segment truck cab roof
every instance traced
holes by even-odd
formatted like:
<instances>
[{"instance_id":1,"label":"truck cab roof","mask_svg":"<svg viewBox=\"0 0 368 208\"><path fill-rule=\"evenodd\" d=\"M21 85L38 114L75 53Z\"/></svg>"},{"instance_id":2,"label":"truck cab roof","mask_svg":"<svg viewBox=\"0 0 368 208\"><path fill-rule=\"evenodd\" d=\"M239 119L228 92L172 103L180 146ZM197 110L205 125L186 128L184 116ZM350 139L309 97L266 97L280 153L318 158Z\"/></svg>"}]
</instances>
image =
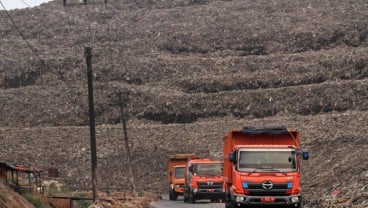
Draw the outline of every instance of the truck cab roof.
<instances>
[{"instance_id":1,"label":"truck cab roof","mask_svg":"<svg viewBox=\"0 0 368 208\"><path fill-rule=\"evenodd\" d=\"M269 149L297 149L297 147L293 145L264 145L260 144L258 145L237 145L236 144L235 149L246 148L252 148Z\"/></svg>"},{"instance_id":2,"label":"truck cab roof","mask_svg":"<svg viewBox=\"0 0 368 208\"><path fill-rule=\"evenodd\" d=\"M222 163L222 161L220 160L202 159L192 159L188 161L192 164L199 163Z\"/></svg>"}]
</instances>

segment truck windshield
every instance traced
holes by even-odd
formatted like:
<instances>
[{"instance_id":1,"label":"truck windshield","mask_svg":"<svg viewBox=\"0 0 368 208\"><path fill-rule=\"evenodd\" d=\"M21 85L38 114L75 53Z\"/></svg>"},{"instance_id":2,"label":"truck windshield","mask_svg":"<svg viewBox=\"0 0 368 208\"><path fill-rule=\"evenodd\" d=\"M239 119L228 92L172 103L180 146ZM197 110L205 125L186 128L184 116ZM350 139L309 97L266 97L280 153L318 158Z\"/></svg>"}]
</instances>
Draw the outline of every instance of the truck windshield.
<instances>
[{"instance_id":1,"label":"truck windshield","mask_svg":"<svg viewBox=\"0 0 368 208\"><path fill-rule=\"evenodd\" d=\"M207 164L194 164L193 167L193 174L197 176L222 176L222 163L209 163Z\"/></svg>"},{"instance_id":2,"label":"truck windshield","mask_svg":"<svg viewBox=\"0 0 368 208\"><path fill-rule=\"evenodd\" d=\"M250 171L254 172L259 171L271 171L290 172L296 170L296 161L294 151L291 149L240 149L239 154L238 167L239 171L243 171L247 172Z\"/></svg>"},{"instance_id":3,"label":"truck windshield","mask_svg":"<svg viewBox=\"0 0 368 208\"><path fill-rule=\"evenodd\" d=\"M183 167L176 167L174 173L174 178L184 178L185 176L184 177L184 172L185 168Z\"/></svg>"}]
</instances>

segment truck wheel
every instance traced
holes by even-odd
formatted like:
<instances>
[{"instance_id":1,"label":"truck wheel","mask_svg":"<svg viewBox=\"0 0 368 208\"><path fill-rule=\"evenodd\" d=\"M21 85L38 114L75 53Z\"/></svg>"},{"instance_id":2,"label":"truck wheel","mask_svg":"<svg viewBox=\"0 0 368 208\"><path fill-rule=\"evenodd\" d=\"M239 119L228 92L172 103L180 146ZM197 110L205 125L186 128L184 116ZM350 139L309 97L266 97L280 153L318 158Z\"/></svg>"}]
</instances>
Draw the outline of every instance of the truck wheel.
<instances>
[{"instance_id":1,"label":"truck wheel","mask_svg":"<svg viewBox=\"0 0 368 208\"><path fill-rule=\"evenodd\" d=\"M226 203L225 204L225 208L234 208L233 204L231 200L231 197L229 193L226 193L226 194L222 202Z\"/></svg>"},{"instance_id":2,"label":"truck wheel","mask_svg":"<svg viewBox=\"0 0 368 208\"><path fill-rule=\"evenodd\" d=\"M240 207L236 204L232 202L228 202L230 203L226 203L225 207L228 208L238 208Z\"/></svg>"},{"instance_id":3,"label":"truck wheel","mask_svg":"<svg viewBox=\"0 0 368 208\"><path fill-rule=\"evenodd\" d=\"M233 203L229 202L231 203L225 203L225 208L237 208L235 207L234 207Z\"/></svg>"},{"instance_id":4,"label":"truck wheel","mask_svg":"<svg viewBox=\"0 0 368 208\"><path fill-rule=\"evenodd\" d=\"M184 195L184 203L187 203L189 200L187 195Z\"/></svg>"},{"instance_id":5,"label":"truck wheel","mask_svg":"<svg viewBox=\"0 0 368 208\"><path fill-rule=\"evenodd\" d=\"M172 195L172 200L176 201L178 197L178 194L174 191Z\"/></svg>"},{"instance_id":6,"label":"truck wheel","mask_svg":"<svg viewBox=\"0 0 368 208\"><path fill-rule=\"evenodd\" d=\"M169 192L169 200L173 200L173 191L171 189Z\"/></svg>"},{"instance_id":7,"label":"truck wheel","mask_svg":"<svg viewBox=\"0 0 368 208\"><path fill-rule=\"evenodd\" d=\"M196 200L195 199L195 198L191 192L189 195L189 202L193 204L194 204Z\"/></svg>"}]
</instances>

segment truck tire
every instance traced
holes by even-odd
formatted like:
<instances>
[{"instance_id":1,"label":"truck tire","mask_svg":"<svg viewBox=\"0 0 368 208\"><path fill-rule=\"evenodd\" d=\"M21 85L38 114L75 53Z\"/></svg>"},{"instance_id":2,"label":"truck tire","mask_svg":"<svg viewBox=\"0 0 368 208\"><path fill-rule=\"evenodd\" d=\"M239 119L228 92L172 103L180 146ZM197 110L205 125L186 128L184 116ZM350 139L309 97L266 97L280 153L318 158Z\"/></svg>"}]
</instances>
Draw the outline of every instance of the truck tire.
<instances>
[{"instance_id":1,"label":"truck tire","mask_svg":"<svg viewBox=\"0 0 368 208\"><path fill-rule=\"evenodd\" d=\"M226 202L225 203L225 208L239 208L239 206L237 204L230 201Z\"/></svg>"},{"instance_id":2,"label":"truck tire","mask_svg":"<svg viewBox=\"0 0 368 208\"><path fill-rule=\"evenodd\" d=\"M169 200L172 200L172 195L173 194L169 193Z\"/></svg>"},{"instance_id":3,"label":"truck tire","mask_svg":"<svg viewBox=\"0 0 368 208\"><path fill-rule=\"evenodd\" d=\"M169 200L173 200L173 191L174 190L170 189L169 194Z\"/></svg>"},{"instance_id":4,"label":"truck tire","mask_svg":"<svg viewBox=\"0 0 368 208\"><path fill-rule=\"evenodd\" d=\"M176 201L178 197L178 194L174 191L173 190L172 199L172 200Z\"/></svg>"},{"instance_id":5,"label":"truck tire","mask_svg":"<svg viewBox=\"0 0 368 208\"><path fill-rule=\"evenodd\" d=\"M189 197L188 201L193 204L197 201L196 200L192 192L189 194Z\"/></svg>"},{"instance_id":6,"label":"truck tire","mask_svg":"<svg viewBox=\"0 0 368 208\"><path fill-rule=\"evenodd\" d=\"M184 195L184 203L187 203L189 200L187 195Z\"/></svg>"},{"instance_id":7,"label":"truck tire","mask_svg":"<svg viewBox=\"0 0 368 208\"><path fill-rule=\"evenodd\" d=\"M228 193L226 193L223 201L225 204L225 208L233 208L230 194Z\"/></svg>"},{"instance_id":8,"label":"truck tire","mask_svg":"<svg viewBox=\"0 0 368 208\"><path fill-rule=\"evenodd\" d=\"M211 203L219 203L220 201L220 199L210 199Z\"/></svg>"}]
</instances>

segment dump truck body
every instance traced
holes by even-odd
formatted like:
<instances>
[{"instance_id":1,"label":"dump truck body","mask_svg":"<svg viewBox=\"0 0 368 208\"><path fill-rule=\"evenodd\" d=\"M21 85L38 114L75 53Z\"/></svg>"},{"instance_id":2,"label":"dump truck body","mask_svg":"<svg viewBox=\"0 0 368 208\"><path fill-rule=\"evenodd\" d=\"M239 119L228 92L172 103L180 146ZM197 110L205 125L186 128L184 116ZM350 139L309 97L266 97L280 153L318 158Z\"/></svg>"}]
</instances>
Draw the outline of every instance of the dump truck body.
<instances>
[{"instance_id":1,"label":"dump truck body","mask_svg":"<svg viewBox=\"0 0 368 208\"><path fill-rule=\"evenodd\" d=\"M173 157L169 158L168 165L168 179L170 184L169 191L169 196L170 200L177 200L178 195L183 195L185 182L185 172L186 166L188 159L192 159L196 157L194 153L189 153L191 154L177 154Z\"/></svg>"},{"instance_id":2,"label":"dump truck body","mask_svg":"<svg viewBox=\"0 0 368 208\"><path fill-rule=\"evenodd\" d=\"M209 199L213 202L223 201L225 196L224 182L222 172L223 165L222 161L218 160L202 159L196 159L192 160L188 160L185 179L184 202L196 203L196 200L205 199Z\"/></svg>"},{"instance_id":3,"label":"dump truck body","mask_svg":"<svg viewBox=\"0 0 368 208\"><path fill-rule=\"evenodd\" d=\"M302 198L300 184L300 163L301 159L308 159L308 153L300 150L300 133L295 130L289 130L283 127L278 127L256 128L252 127L241 130L236 130L230 131L224 139L224 169L223 173L225 182L226 194L225 207L227 208L268 206L272 207L279 205L293 207L302 207Z\"/></svg>"}]
</instances>

